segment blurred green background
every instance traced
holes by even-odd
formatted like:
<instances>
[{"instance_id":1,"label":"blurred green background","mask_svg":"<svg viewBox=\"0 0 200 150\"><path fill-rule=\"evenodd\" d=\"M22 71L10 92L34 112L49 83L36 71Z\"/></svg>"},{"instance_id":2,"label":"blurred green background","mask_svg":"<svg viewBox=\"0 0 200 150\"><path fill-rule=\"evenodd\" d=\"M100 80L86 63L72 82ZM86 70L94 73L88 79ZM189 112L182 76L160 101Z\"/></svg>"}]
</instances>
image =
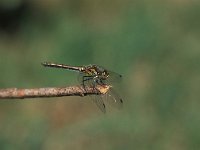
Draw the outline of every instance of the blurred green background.
<instances>
[{"instance_id":1,"label":"blurred green background","mask_svg":"<svg viewBox=\"0 0 200 150\"><path fill-rule=\"evenodd\" d=\"M124 105L122 110L109 109L107 113L103 114L88 97L72 97L20 100L0 100L0 150L28 150L40 149L44 150L85 149L90 150L97 149L113 149L117 150L126 149L149 150L200 150L200 107L199 103L200 93L200 2L196 0L168 0L164 1L154 0L93 0L0 0L0 88L16 87L21 88L29 88L78 85L77 74L63 70L42 68L40 62L47 61L76 65L98 64L123 75L122 90Z\"/></svg>"}]
</instances>

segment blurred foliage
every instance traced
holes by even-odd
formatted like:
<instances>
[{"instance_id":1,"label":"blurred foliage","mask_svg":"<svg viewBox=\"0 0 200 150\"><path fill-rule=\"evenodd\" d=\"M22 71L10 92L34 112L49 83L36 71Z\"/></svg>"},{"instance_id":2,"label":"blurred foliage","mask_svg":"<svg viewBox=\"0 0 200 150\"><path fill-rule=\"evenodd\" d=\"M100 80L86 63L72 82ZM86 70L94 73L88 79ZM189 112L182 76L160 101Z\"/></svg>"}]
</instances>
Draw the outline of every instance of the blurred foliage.
<instances>
[{"instance_id":1,"label":"blurred foliage","mask_svg":"<svg viewBox=\"0 0 200 150\"><path fill-rule=\"evenodd\" d=\"M103 115L87 97L81 98L70 97L15 101L1 100L0 105L0 149L4 150L19 149L41 149L45 150L79 149L112 149L169 150L198 150L200 146L200 113L199 109L200 87L200 22L199 18L200 12L200 3L196 0L168 1L126 0L97 1L87 0L1 0L0 5L0 84L1 88L15 87L24 88L73 85L77 83L77 74L63 70L43 68L40 63L44 61L49 61L74 65L98 64L117 72L123 74L122 90L124 101L124 106L122 110L109 109L107 114Z\"/></svg>"}]
</instances>

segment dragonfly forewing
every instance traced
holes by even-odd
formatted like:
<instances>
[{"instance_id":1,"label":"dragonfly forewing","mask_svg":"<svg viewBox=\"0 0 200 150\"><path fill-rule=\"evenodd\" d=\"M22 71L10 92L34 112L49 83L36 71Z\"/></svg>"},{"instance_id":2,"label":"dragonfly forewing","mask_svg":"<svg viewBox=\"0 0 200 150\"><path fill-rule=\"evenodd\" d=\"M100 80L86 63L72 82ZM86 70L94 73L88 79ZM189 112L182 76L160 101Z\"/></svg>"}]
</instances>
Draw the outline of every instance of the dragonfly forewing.
<instances>
[{"instance_id":1,"label":"dragonfly forewing","mask_svg":"<svg viewBox=\"0 0 200 150\"><path fill-rule=\"evenodd\" d=\"M119 74L111 71L108 71L109 75L110 76L106 79L106 83L111 85L116 84L120 84L122 80L122 75Z\"/></svg>"}]
</instances>

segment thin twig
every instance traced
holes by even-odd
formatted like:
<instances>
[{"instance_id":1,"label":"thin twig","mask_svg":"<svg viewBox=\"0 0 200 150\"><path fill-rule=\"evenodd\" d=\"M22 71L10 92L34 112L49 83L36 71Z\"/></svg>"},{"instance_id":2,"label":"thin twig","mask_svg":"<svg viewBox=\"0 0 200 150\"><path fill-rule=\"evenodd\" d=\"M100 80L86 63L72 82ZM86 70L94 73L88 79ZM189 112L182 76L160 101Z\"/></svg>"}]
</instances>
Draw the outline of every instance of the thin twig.
<instances>
[{"instance_id":1,"label":"thin twig","mask_svg":"<svg viewBox=\"0 0 200 150\"><path fill-rule=\"evenodd\" d=\"M84 88L80 86L72 86L70 87L64 87L60 88L54 87L43 88L25 89L12 88L4 89L0 89L0 99L18 99L31 98L48 97L54 97L71 96L80 96L104 94L104 91L102 90L107 90L110 88L108 87L107 87L108 89L104 89L104 87L99 87L101 88L97 90L96 88L84 87Z\"/></svg>"}]
</instances>

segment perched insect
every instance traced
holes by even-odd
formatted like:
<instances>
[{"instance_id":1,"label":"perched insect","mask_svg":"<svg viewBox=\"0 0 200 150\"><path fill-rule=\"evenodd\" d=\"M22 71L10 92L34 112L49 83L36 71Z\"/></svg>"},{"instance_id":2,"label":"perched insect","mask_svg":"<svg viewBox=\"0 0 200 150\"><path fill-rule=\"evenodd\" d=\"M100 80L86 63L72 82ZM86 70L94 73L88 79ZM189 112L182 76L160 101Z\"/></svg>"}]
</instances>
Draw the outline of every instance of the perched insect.
<instances>
[{"instance_id":1,"label":"perched insect","mask_svg":"<svg viewBox=\"0 0 200 150\"><path fill-rule=\"evenodd\" d=\"M119 108L121 106L123 102L121 98L114 92L112 84L114 83L112 82L119 82L120 79L121 81L122 76L116 73L109 71L106 69L104 69L104 68L94 64L90 65L82 66L71 66L63 64L52 63L48 62L45 62L41 64L46 67L60 68L74 71L79 72L79 81L83 87L88 86L95 88L101 92L102 93L101 89L108 88L104 94L100 96L95 96L95 98L93 98L93 100L101 110L102 112L106 112L106 110L104 102L102 98L102 97L105 98L109 102L110 100L116 104L117 104Z\"/></svg>"}]
</instances>

